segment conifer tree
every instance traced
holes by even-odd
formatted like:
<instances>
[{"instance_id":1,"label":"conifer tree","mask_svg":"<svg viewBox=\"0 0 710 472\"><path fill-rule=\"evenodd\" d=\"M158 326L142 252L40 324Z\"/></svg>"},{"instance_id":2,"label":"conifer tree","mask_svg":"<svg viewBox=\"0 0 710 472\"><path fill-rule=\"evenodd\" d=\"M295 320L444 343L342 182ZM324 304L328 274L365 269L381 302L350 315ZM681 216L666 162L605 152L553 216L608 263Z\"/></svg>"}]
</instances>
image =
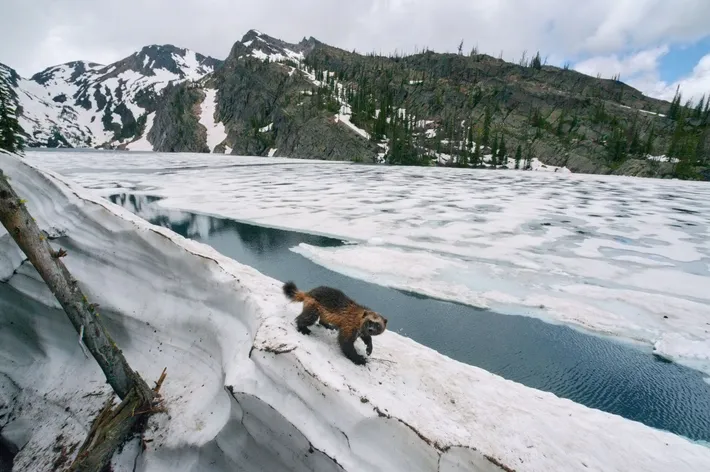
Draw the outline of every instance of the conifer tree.
<instances>
[{"instance_id":1,"label":"conifer tree","mask_svg":"<svg viewBox=\"0 0 710 472\"><path fill-rule=\"evenodd\" d=\"M646 156L649 156L653 154L653 149L654 131L654 127L652 126L649 130L645 146L644 147L644 151L643 151Z\"/></svg>"},{"instance_id":2,"label":"conifer tree","mask_svg":"<svg viewBox=\"0 0 710 472\"><path fill-rule=\"evenodd\" d=\"M671 103L669 111L667 115L670 119L674 120L678 120L678 115L681 108L681 102L682 96L680 92L680 86L678 85L676 90L675 95Z\"/></svg>"},{"instance_id":3,"label":"conifer tree","mask_svg":"<svg viewBox=\"0 0 710 472\"><path fill-rule=\"evenodd\" d=\"M530 64L531 67L539 71L542 67L542 63L539 51L538 51L531 61Z\"/></svg>"},{"instance_id":4,"label":"conifer tree","mask_svg":"<svg viewBox=\"0 0 710 472\"><path fill-rule=\"evenodd\" d=\"M628 154L632 156L641 156L643 152L643 149L638 129L639 127L639 117L640 113L637 111L634 117L630 127L626 130L625 148L627 148Z\"/></svg>"},{"instance_id":5,"label":"conifer tree","mask_svg":"<svg viewBox=\"0 0 710 472\"><path fill-rule=\"evenodd\" d=\"M480 140L483 146L489 146L490 142L491 114L490 107L486 107L484 114L484 121L482 135Z\"/></svg>"},{"instance_id":6,"label":"conifer tree","mask_svg":"<svg viewBox=\"0 0 710 472\"><path fill-rule=\"evenodd\" d=\"M494 163L498 155L498 138L497 133L494 137L491 147L491 153L494 159Z\"/></svg>"},{"instance_id":7,"label":"conifer tree","mask_svg":"<svg viewBox=\"0 0 710 472\"><path fill-rule=\"evenodd\" d=\"M693 116L693 119L696 120L700 121L702 119L704 107L705 97L705 95L703 95L698 103L695 108Z\"/></svg>"},{"instance_id":8,"label":"conifer tree","mask_svg":"<svg viewBox=\"0 0 710 472\"><path fill-rule=\"evenodd\" d=\"M531 170L532 166L532 147L529 143L527 146L525 160L524 170Z\"/></svg>"},{"instance_id":9,"label":"conifer tree","mask_svg":"<svg viewBox=\"0 0 710 472\"><path fill-rule=\"evenodd\" d=\"M564 132L564 126L566 117L566 113L563 109L558 120L558 122L556 130L556 134L558 137L562 137Z\"/></svg>"},{"instance_id":10,"label":"conifer tree","mask_svg":"<svg viewBox=\"0 0 710 472\"><path fill-rule=\"evenodd\" d=\"M676 115L676 121L674 130L667 153L669 160L673 158L679 158L683 157L682 154L684 131L684 126L685 118L683 109L679 109Z\"/></svg>"},{"instance_id":11,"label":"conifer tree","mask_svg":"<svg viewBox=\"0 0 710 472\"><path fill-rule=\"evenodd\" d=\"M467 152L469 159L470 164L476 167L477 163L474 159L473 150L474 142L473 135L474 137L473 130L473 125L474 124L470 123L468 129L466 143L467 148Z\"/></svg>"},{"instance_id":12,"label":"conifer tree","mask_svg":"<svg viewBox=\"0 0 710 472\"><path fill-rule=\"evenodd\" d=\"M520 144L517 145L515 156L515 169L520 169L520 163L522 159L522 149Z\"/></svg>"},{"instance_id":13,"label":"conifer tree","mask_svg":"<svg viewBox=\"0 0 710 472\"><path fill-rule=\"evenodd\" d=\"M499 158L498 160L501 166L502 165L507 166L508 163L507 158L507 151L505 143L504 136L501 136L498 152L498 156Z\"/></svg>"},{"instance_id":14,"label":"conifer tree","mask_svg":"<svg viewBox=\"0 0 710 472\"><path fill-rule=\"evenodd\" d=\"M21 137L22 129L16 117L16 109L11 101L10 93L4 81L0 81L0 149L13 153L17 153L23 149L24 143Z\"/></svg>"},{"instance_id":15,"label":"conifer tree","mask_svg":"<svg viewBox=\"0 0 710 472\"><path fill-rule=\"evenodd\" d=\"M480 165L481 161L481 152L480 145L481 139L477 139L475 143L475 147L473 157L472 163L475 167L476 166Z\"/></svg>"},{"instance_id":16,"label":"conifer tree","mask_svg":"<svg viewBox=\"0 0 710 472\"><path fill-rule=\"evenodd\" d=\"M608 163L613 166L625 161L627 150L627 142L623 130L619 125L613 128L612 134L607 143L608 159Z\"/></svg>"}]
</instances>

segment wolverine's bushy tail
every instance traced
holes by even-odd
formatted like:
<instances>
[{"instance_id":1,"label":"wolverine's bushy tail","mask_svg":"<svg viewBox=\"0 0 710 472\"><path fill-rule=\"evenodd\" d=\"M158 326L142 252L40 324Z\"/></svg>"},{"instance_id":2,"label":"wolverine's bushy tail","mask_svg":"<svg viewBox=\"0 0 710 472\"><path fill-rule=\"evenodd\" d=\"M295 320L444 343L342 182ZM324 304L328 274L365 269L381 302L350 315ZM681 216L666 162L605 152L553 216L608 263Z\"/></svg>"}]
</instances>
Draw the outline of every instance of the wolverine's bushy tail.
<instances>
[{"instance_id":1,"label":"wolverine's bushy tail","mask_svg":"<svg viewBox=\"0 0 710 472\"><path fill-rule=\"evenodd\" d=\"M287 281L283 286L283 292L286 297L293 301L302 301L304 298L304 294L299 291L295 283L291 281Z\"/></svg>"}]
</instances>

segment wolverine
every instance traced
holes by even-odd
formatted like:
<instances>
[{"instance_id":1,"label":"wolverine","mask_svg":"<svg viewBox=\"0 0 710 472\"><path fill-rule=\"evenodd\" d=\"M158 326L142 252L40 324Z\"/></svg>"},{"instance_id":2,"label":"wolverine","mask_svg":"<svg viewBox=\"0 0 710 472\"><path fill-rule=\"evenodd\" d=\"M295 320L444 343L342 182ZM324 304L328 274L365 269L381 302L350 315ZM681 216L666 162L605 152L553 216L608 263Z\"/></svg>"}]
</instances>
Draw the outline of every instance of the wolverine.
<instances>
[{"instance_id":1,"label":"wolverine","mask_svg":"<svg viewBox=\"0 0 710 472\"><path fill-rule=\"evenodd\" d=\"M347 358L357 365L364 365L366 361L365 357L357 353L354 344L359 337L365 342L367 355L371 355L373 349L372 336L380 335L385 331L388 320L377 312L359 304L348 297L340 290L325 286L319 286L307 292L303 292L298 289L294 282L290 281L283 285L283 294L292 301L303 302L303 308L301 313L296 319L297 330L301 333L307 335L311 333L309 327L319 320L319 324L329 329L335 329L339 330L338 341L342 351Z\"/></svg>"}]
</instances>

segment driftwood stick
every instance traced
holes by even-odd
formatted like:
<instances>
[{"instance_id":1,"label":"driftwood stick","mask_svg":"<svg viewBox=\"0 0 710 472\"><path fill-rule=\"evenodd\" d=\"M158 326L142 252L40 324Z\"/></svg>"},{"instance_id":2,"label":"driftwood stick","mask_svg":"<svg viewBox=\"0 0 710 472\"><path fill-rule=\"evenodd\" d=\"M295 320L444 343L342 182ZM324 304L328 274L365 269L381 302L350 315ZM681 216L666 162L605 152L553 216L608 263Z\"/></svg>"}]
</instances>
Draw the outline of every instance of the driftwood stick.
<instances>
[{"instance_id":1,"label":"driftwood stick","mask_svg":"<svg viewBox=\"0 0 710 472\"><path fill-rule=\"evenodd\" d=\"M167 367L165 367L162 372L161 375L156 383L156 385L153 389L153 391L157 394L158 394L166 377L167 373Z\"/></svg>"}]
</instances>

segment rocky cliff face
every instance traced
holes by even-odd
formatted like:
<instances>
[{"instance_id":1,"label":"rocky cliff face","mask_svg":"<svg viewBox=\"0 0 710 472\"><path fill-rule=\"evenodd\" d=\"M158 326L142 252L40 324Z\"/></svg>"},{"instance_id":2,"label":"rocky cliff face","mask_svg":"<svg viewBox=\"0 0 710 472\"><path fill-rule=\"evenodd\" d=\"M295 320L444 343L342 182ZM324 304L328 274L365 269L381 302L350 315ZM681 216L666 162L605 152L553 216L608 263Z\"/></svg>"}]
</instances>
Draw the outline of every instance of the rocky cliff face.
<instances>
[{"instance_id":1,"label":"rocky cliff face","mask_svg":"<svg viewBox=\"0 0 710 472\"><path fill-rule=\"evenodd\" d=\"M147 138L155 150L165 152L210 152L206 144L206 129L199 124L197 117L200 103L204 100L205 94L199 89L191 85L187 86L177 86L169 85L166 89L156 111L156 115L153 125L147 134Z\"/></svg>"},{"instance_id":2,"label":"rocky cliff face","mask_svg":"<svg viewBox=\"0 0 710 472\"><path fill-rule=\"evenodd\" d=\"M207 146L210 152L227 152L239 155L261 155L375 162L379 150L376 145L355 132L335 116L340 110L340 103L328 94L318 92L319 83L302 62L318 43L314 40L305 40L298 44L291 44L252 30L234 45L228 57L220 68L195 84L184 83L176 87L176 95L193 97L188 108L170 98L173 104L159 107L153 129L165 138L160 141L154 141L151 134L149 138L157 151L168 151L177 149L172 144L189 134L189 141L204 143L220 128L219 137ZM191 119L185 114L179 120L174 117L189 109L196 113ZM181 150L194 150L196 146L182 145ZM187 122L200 123L196 128ZM196 93L203 97L195 102ZM178 114L174 105L181 106ZM190 90L200 90L191 94Z\"/></svg>"}]
</instances>

